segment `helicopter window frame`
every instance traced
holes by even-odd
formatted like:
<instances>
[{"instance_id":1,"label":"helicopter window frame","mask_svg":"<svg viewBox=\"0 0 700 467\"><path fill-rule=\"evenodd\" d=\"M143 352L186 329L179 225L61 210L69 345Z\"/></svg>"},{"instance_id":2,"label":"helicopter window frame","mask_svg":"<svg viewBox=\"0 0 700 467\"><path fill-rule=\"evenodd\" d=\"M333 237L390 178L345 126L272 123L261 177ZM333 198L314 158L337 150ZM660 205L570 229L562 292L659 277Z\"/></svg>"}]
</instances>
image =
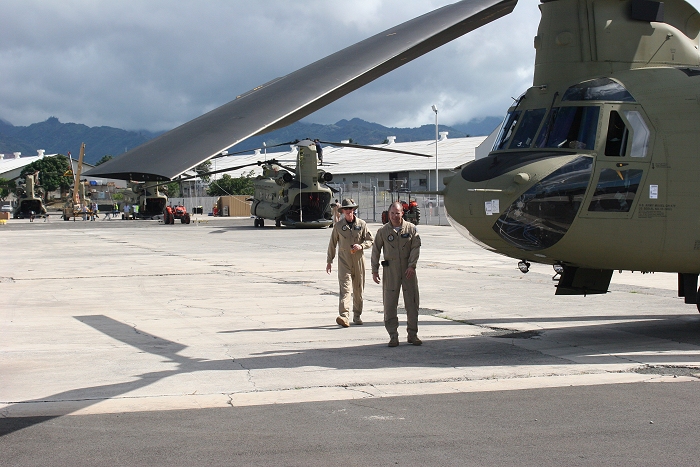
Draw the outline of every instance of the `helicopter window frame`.
<instances>
[{"instance_id":1,"label":"helicopter window frame","mask_svg":"<svg viewBox=\"0 0 700 467\"><path fill-rule=\"evenodd\" d=\"M547 108L538 108L526 110L520 121L519 125L513 137L508 149L519 149L530 148L535 140L538 132L547 113Z\"/></svg>"},{"instance_id":2,"label":"helicopter window frame","mask_svg":"<svg viewBox=\"0 0 700 467\"><path fill-rule=\"evenodd\" d=\"M632 129L631 147L629 153L631 158L644 158L647 156L649 148L649 142L651 133L641 113L636 110L623 110L623 114Z\"/></svg>"},{"instance_id":3,"label":"helicopter window frame","mask_svg":"<svg viewBox=\"0 0 700 467\"><path fill-rule=\"evenodd\" d=\"M629 92L622 83L611 78L604 77L585 81L569 87L562 97L561 102L572 102L577 101L581 102L592 101L598 101L636 103L635 99Z\"/></svg>"},{"instance_id":4,"label":"helicopter window frame","mask_svg":"<svg viewBox=\"0 0 700 467\"><path fill-rule=\"evenodd\" d=\"M506 149L506 147L515 133L514 131L520 120L521 110L511 109L507 114L502 124L497 138L491 151L497 151Z\"/></svg>"},{"instance_id":5,"label":"helicopter window frame","mask_svg":"<svg viewBox=\"0 0 700 467\"><path fill-rule=\"evenodd\" d=\"M587 209L588 213L616 213L627 214L631 212L635 202L644 178L644 168L629 167L621 170L617 167L603 167L596 170L595 188L590 198Z\"/></svg>"},{"instance_id":6,"label":"helicopter window frame","mask_svg":"<svg viewBox=\"0 0 700 467\"><path fill-rule=\"evenodd\" d=\"M620 114L621 113L614 109L608 113L608 127L605 142L604 155L607 157L625 157L626 153L629 136L629 128Z\"/></svg>"},{"instance_id":7,"label":"helicopter window frame","mask_svg":"<svg viewBox=\"0 0 700 467\"><path fill-rule=\"evenodd\" d=\"M641 159L646 158L650 151L652 136L653 136L644 114L639 105L630 106L613 104L603 106L605 119L602 123L602 131L605 136L599 143L599 150L602 157L614 159L629 158ZM611 127L615 125L614 121L619 118L618 123L623 123L626 128L620 142L622 146L620 148L620 153L617 153L611 145ZM613 116L615 112L618 116Z\"/></svg>"},{"instance_id":8,"label":"helicopter window frame","mask_svg":"<svg viewBox=\"0 0 700 467\"><path fill-rule=\"evenodd\" d=\"M562 105L551 108L537 138L535 147L550 149L573 149L594 152L601 120L602 107L598 105ZM576 139L570 139L574 128L576 132ZM579 112L584 115L579 116ZM566 138L563 137L566 132Z\"/></svg>"}]
</instances>

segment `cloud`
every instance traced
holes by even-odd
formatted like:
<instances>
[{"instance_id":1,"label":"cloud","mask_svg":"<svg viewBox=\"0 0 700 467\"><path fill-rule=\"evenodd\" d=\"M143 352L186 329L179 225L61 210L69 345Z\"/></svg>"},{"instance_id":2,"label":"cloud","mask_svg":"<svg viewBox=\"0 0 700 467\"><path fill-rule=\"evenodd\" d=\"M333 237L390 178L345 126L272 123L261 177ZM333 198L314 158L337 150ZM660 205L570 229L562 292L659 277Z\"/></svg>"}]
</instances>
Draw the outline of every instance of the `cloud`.
<instances>
[{"instance_id":1,"label":"cloud","mask_svg":"<svg viewBox=\"0 0 700 467\"><path fill-rule=\"evenodd\" d=\"M64 121L131 129L166 130L190 120L275 77L282 76L374 34L447 4L450 0L270 0L252 2L241 0L119 0L5 0L1 9L0 28L3 32L0 53L3 70L0 80L1 117L17 125L25 125L55 116ZM531 85L534 56L533 40L539 20L538 1L522 0L512 14L448 44L383 77L308 117L307 122L331 123L341 119L357 117L391 126L415 126L433 122L432 103L439 106L441 122L448 124L491 115L502 115L514 98Z\"/></svg>"}]
</instances>

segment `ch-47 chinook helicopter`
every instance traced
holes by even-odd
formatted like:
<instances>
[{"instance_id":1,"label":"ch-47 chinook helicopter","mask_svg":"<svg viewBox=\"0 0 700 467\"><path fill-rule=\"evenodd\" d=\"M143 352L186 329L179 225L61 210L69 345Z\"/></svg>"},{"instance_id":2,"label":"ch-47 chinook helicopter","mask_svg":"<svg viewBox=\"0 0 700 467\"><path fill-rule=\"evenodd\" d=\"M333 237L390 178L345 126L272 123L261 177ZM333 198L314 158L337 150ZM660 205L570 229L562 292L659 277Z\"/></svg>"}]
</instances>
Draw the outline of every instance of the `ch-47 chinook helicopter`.
<instances>
[{"instance_id":1,"label":"ch-47 chinook helicopter","mask_svg":"<svg viewBox=\"0 0 700 467\"><path fill-rule=\"evenodd\" d=\"M296 144L298 149L296 168L283 166L275 161L267 161L261 164L264 173L253 181L254 194L251 200L251 215L255 217L254 227L263 227L265 219L274 220L277 227L281 225L303 228L321 228L330 226L332 222L331 200L333 192L325 183L332 181L332 174L318 168L316 147L312 141L304 140Z\"/></svg>"},{"instance_id":2,"label":"ch-47 chinook helicopter","mask_svg":"<svg viewBox=\"0 0 700 467\"><path fill-rule=\"evenodd\" d=\"M255 218L254 227L264 227L264 220L274 220L276 227L284 226L299 228L324 228L332 225L332 210L331 199L335 190L326 184L334 179L331 173L318 167L317 144L309 139L278 144L273 147L290 145L296 149L295 166L286 165L276 159L253 162L233 167L229 167L195 175L200 176L232 171L256 165L262 166L262 173L253 180L254 194L247 200L251 202L251 215ZM347 143L319 141L321 143L383 152L404 154L423 157L432 157L427 155L406 151ZM215 158L246 153L250 150L233 153L225 152ZM192 179L194 175L180 179L185 180Z\"/></svg>"},{"instance_id":3,"label":"ch-47 chinook helicopter","mask_svg":"<svg viewBox=\"0 0 700 467\"><path fill-rule=\"evenodd\" d=\"M332 222L331 200L334 190L327 185L333 178L331 173L319 168L315 143L310 140L295 142L297 150L296 168L285 166L274 160L258 163L263 169L263 174L254 180L254 195L251 199L251 215L255 217L254 226L263 228L265 219L275 220L277 228L281 225L300 228L321 228L330 226ZM327 144L426 157L431 156L405 151L343 143L322 141Z\"/></svg>"},{"instance_id":4,"label":"ch-47 chinook helicopter","mask_svg":"<svg viewBox=\"0 0 700 467\"><path fill-rule=\"evenodd\" d=\"M135 217L146 219L153 219L163 215L164 210L168 202L168 197L159 190L159 185L154 183L144 183L129 181L128 185L129 191L125 192L125 196L131 204L139 207L138 212L133 213Z\"/></svg>"},{"instance_id":5,"label":"ch-47 chinook helicopter","mask_svg":"<svg viewBox=\"0 0 700 467\"><path fill-rule=\"evenodd\" d=\"M679 294L689 303L698 303L697 279L700 272L700 215L697 207L700 166L700 14L684 0L540 0L542 17L535 41L536 57L534 82L509 111L494 148L487 157L463 165L445 180L445 207L455 227L490 250L518 259L524 272L531 262L552 264L561 275L556 294L606 293L613 270L679 273ZM141 177L145 180L168 180L246 138L280 128L299 119L400 66L456 38L512 12L518 0L463 0L394 27L286 76L278 78L91 171L90 175Z\"/></svg>"}]
</instances>

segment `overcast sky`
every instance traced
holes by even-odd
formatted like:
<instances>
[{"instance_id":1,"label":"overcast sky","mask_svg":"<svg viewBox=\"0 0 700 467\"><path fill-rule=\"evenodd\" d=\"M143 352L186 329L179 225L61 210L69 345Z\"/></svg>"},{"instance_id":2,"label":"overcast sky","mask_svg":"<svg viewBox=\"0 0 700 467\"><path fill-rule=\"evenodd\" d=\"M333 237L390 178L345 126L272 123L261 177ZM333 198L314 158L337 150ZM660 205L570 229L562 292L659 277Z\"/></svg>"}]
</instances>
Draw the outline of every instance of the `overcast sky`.
<instances>
[{"instance_id":1,"label":"overcast sky","mask_svg":"<svg viewBox=\"0 0 700 467\"><path fill-rule=\"evenodd\" d=\"M0 7L0 103L0 118L16 125L27 125L55 116L61 121L128 129L167 130L196 117L273 78L284 75L372 35L447 4L448 0L207 0L2 0ZM515 12L419 58L304 119L316 123L330 123L355 117L389 126L412 127L434 122L431 104L438 105L441 123L454 124L481 117L503 115L514 98L531 86L534 57L533 41L540 17L537 0L520 0ZM700 0L692 0L693 6L700 7Z\"/></svg>"}]
</instances>

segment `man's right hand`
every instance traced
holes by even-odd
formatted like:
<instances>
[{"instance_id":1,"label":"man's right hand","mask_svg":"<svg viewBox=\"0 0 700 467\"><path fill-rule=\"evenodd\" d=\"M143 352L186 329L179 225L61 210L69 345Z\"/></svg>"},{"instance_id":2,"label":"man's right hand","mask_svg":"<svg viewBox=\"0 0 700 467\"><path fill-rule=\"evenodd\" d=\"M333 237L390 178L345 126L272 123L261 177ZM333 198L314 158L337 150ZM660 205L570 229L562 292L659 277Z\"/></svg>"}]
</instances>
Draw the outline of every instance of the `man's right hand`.
<instances>
[{"instance_id":1,"label":"man's right hand","mask_svg":"<svg viewBox=\"0 0 700 467\"><path fill-rule=\"evenodd\" d=\"M328 263L326 269L327 274L331 274L332 268L332 264L330 263Z\"/></svg>"},{"instance_id":2,"label":"man's right hand","mask_svg":"<svg viewBox=\"0 0 700 467\"><path fill-rule=\"evenodd\" d=\"M374 282L378 284L380 283L380 277L378 272L375 272L372 274Z\"/></svg>"}]
</instances>

